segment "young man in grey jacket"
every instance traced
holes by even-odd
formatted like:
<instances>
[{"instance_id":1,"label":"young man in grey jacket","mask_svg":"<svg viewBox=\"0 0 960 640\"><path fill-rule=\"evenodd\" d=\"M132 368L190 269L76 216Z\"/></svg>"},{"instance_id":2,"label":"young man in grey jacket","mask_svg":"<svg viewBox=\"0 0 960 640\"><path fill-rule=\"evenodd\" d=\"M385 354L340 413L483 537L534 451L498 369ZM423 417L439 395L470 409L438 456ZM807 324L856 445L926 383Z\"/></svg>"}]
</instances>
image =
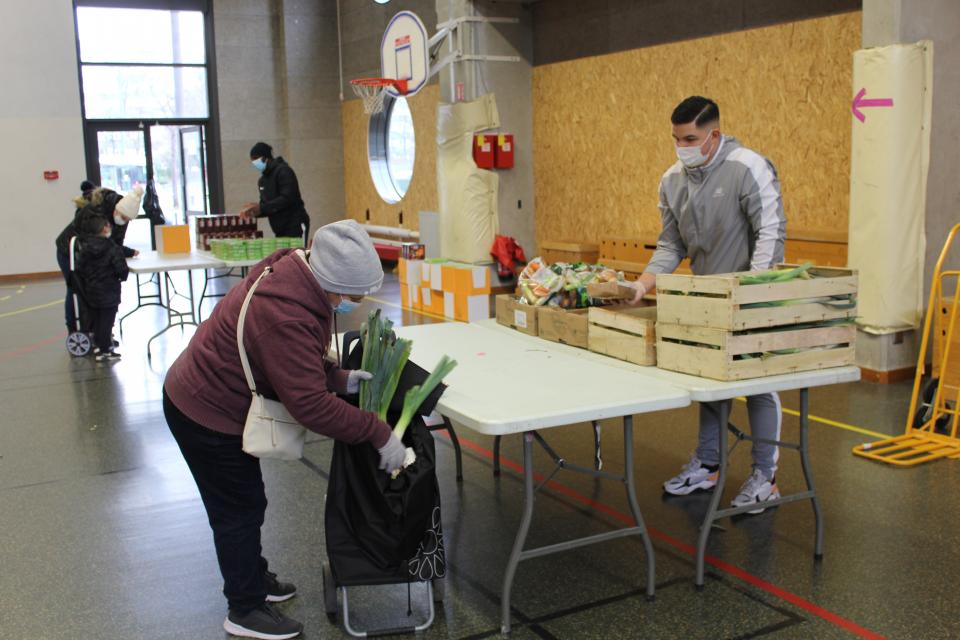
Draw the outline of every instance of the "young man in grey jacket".
<instances>
[{"instance_id":1,"label":"young man in grey jacket","mask_svg":"<svg viewBox=\"0 0 960 640\"><path fill-rule=\"evenodd\" d=\"M719 108L713 100L693 95L681 102L671 116L678 160L662 177L659 192L662 229L654 255L636 284L635 304L654 287L656 274L673 272L684 258L689 258L693 274L700 275L767 269L783 260L786 223L776 170L771 162L757 153L742 146L735 138L721 134ZM694 454L678 475L664 483L665 491L675 496L714 488L718 475L720 426L719 421L720 402L700 403L699 444ZM753 470L732 502L735 507L758 504L758 508L749 513L761 513L764 509L759 503L780 497L775 478L779 449L772 444L754 443L752 450ZM781 404L777 393L770 393L746 398L752 435L767 440L779 440L782 420Z\"/></svg>"}]
</instances>

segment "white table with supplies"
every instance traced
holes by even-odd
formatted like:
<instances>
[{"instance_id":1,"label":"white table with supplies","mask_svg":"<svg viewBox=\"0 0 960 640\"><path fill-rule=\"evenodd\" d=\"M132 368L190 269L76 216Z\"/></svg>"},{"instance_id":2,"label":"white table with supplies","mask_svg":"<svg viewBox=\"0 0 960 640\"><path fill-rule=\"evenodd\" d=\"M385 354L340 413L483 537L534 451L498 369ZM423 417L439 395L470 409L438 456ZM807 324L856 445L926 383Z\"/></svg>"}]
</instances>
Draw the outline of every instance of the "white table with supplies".
<instances>
[{"instance_id":1,"label":"white table with supplies","mask_svg":"<svg viewBox=\"0 0 960 640\"><path fill-rule=\"evenodd\" d=\"M163 284L162 290L165 295L159 301L141 305L138 295L138 306L122 318L120 326L122 336L122 320L143 307L158 304L167 310L167 326L152 336L147 343L148 361L151 357L150 345L155 339L173 327L198 326L197 310L194 296L192 271L196 269L223 268L225 263L209 254L205 255L198 253L162 255L155 251L144 251L135 257L126 259L131 274L162 274ZM176 271L187 271L188 289L186 294L179 292L172 280L170 274ZM178 296L189 302L189 311L178 310L174 306L174 301Z\"/></svg>"},{"instance_id":2,"label":"white table with supplies","mask_svg":"<svg viewBox=\"0 0 960 640\"><path fill-rule=\"evenodd\" d=\"M636 386L644 386L650 381L664 383L686 391L693 402L711 402L774 392L798 390L800 395L799 410L799 443L777 441L777 446L799 451L807 491L783 496L777 500L765 502L764 506L769 507L802 500L810 500L813 507L816 527L814 553L815 560L822 558L823 534L821 510L809 462L808 440L809 422L809 388L859 381L860 369L854 366L839 367L726 382L669 371L651 366L640 366L586 350L568 346L525 335L503 326L492 319L476 323L488 330L525 340L529 345L544 345L558 353L593 362L599 362L643 377L644 381ZM728 429L722 429L720 439L720 465L717 484L701 528L697 546L695 585L701 589L704 584L704 565L705 551L712 525L716 520L744 513L754 507L718 509L725 485L728 465L727 432L733 432L738 441L753 441L752 437L729 423L729 415L725 408L721 411L720 422L728 424Z\"/></svg>"},{"instance_id":3,"label":"white table with supplies","mask_svg":"<svg viewBox=\"0 0 960 640\"><path fill-rule=\"evenodd\" d=\"M589 361L562 352L546 341L494 330L482 324L448 323L397 328L397 336L414 340L411 360L430 371L444 353L459 363L444 382L449 385L436 407L439 413L455 422L485 435L523 434L524 507L521 521L507 565L501 595L501 632L510 633L510 598L518 562L628 536L641 536L647 559L646 597L654 597L655 560L652 545L638 506L634 482L633 414L685 407L691 402L687 391L662 381L646 380L640 385L635 373L598 361ZM532 549L524 549L533 514L535 497L533 447L536 441L555 459L555 473L562 469L623 483L634 520L634 526ZM624 476L620 476L572 464L557 456L539 432L551 428L616 417L624 420ZM571 379L578 379L577 394L556 394L556 389L566 387ZM549 398L549 403L530 404L529 397Z\"/></svg>"}]
</instances>

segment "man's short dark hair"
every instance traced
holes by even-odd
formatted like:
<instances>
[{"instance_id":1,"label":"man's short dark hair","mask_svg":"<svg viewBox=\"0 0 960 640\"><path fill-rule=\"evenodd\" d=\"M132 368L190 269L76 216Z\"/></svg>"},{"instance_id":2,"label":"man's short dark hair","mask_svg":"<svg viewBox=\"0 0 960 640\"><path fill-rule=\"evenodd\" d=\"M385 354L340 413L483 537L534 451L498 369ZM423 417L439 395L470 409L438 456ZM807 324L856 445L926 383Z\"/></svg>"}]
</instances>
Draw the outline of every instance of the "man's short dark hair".
<instances>
[{"instance_id":1,"label":"man's short dark hair","mask_svg":"<svg viewBox=\"0 0 960 640\"><path fill-rule=\"evenodd\" d=\"M700 96L690 96L682 101L674 110L671 116L671 120L672 124L677 125L686 124L692 122L698 127L711 122L719 122L720 116L719 107L713 100Z\"/></svg>"}]
</instances>

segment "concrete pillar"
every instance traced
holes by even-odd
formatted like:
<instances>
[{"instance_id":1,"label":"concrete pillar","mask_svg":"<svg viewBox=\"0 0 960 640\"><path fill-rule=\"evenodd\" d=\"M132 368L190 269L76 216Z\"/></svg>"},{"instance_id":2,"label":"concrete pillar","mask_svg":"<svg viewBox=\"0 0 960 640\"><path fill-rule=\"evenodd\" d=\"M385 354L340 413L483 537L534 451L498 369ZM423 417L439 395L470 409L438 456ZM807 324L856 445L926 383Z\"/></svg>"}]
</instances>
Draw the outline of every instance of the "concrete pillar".
<instances>
[{"instance_id":1,"label":"concrete pillar","mask_svg":"<svg viewBox=\"0 0 960 640\"><path fill-rule=\"evenodd\" d=\"M518 3L506 3L489 0L437 0L437 14L439 23L458 16L513 17L519 19L519 24L471 24L464 32L464 53L519 56L520 62L464 62L455 64L453 79L448 68L440 72L441 100L448 101L455 99L457 82L464 82L465 99L469 100L488 92L495 93L501 121L501 132L514 134L515 165L513 169L499 171L499 221L501 234L514 237L531 258L537 252L534 243L534 180L532 79L533 34L531 9ZM443 57L450 48L444 43L439 58Z\"/></svg>"}]
</instances>

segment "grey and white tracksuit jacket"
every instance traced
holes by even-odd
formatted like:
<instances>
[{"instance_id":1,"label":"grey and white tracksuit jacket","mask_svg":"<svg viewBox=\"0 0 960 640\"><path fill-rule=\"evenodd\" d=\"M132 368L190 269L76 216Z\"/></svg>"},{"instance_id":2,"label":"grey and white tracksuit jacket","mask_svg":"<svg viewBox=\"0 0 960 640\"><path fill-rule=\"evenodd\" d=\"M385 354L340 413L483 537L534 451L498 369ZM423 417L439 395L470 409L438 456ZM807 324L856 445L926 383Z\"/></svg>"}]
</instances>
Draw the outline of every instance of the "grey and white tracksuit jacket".
<instances>
[{"instance_id":1,"label":"grey and white tracksuit jacket","mask_svg":"<svg viewBox=\"0 0 960 640\"><path fill-rule=\"evenodd\" d=\"M705 275L750 270L763 270L783 261L786 223L776 168L769 160L742 145L733 137L723 136L717 153L709 164L694 169L686 168L678 161L662 176L659 193L662 228L655 252L645 271L652 274L673 272L684 258L689 258L694 275ZM755 437L779 441L782 419L780 400L776 392L746 398L751 430ZM719 403L700 403L699 443L696 454L702 463L711 465L719 463ZM768 478L774 475L780 450L774 445L755 443L752 450L754 468L760 469Z\"/></svg>"}]
</instances>

